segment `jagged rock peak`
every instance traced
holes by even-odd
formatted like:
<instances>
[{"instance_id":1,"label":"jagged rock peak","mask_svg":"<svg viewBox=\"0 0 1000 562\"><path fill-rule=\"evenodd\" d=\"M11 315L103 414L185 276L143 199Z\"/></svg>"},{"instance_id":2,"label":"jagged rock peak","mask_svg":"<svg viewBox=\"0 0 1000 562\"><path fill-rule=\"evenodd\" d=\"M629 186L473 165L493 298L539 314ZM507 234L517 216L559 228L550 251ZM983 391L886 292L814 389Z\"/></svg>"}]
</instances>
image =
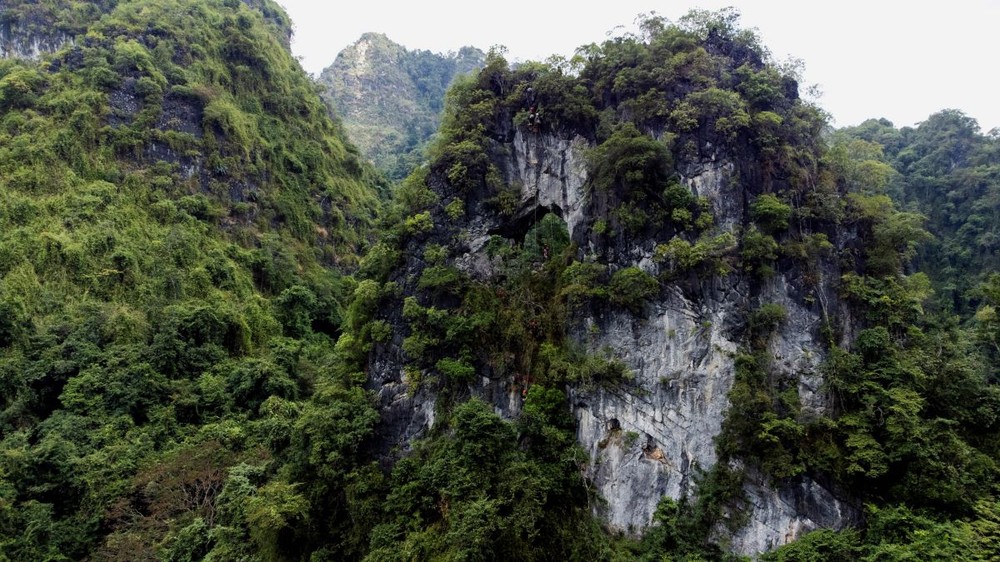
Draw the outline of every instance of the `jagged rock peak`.
<instances>
[{"instance_id":1,"label":"jagged rock peak","mask_svg":"<svg viewBox=\"0 0 1000 562\"><path fill-rule=\"evenodd\" d=\"M349 137L389 178L400 179L420 161L423 147L437 129L444 104L445 93L456 77L483 67L485 53L473 47L462 47L459 51L440 54L424 50L409 50L381 33L368 32L338 54L334 62L321 73L319 80L327 89L327 100L335 112L342 118Z\"/></svg>"}]
</instances>

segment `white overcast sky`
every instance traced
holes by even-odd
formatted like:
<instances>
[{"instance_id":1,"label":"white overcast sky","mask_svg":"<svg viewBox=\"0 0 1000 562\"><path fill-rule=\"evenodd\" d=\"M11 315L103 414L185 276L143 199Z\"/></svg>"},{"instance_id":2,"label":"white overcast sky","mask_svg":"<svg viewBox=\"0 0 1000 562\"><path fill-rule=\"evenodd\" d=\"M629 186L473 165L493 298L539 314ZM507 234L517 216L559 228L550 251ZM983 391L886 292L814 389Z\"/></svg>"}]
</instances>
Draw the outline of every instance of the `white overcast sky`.
<instances>
[{"instance_id":1,"label":"white overcast sky","mask_svg":"<svg viewBox=\"0 0 1000 562\"><path fill-rule=\"evenodd\" d=\"M821 2L773 0L601 0L594 9L578 1L502 0L486 3L452 0L352 0L343 3L320 0L277 0L290 14L296 31L291 48L308 72L316 74L333 62L338 52L368 31L384 33L407 48L449 52L468 44L486 50L497 44L508 48L507 60L543 60L554 53L569 56L581 45L602 41L619 25L631 30L637 14L654 12L674 21L693 7L716 9L732 5L742 13L742 26L757 28L767 47L779 61L791 56L805 61L804 86L818 84L823 94L817 102L833 116L835 126L852 126L870 117L887 117L897 126L913 125L944 108L957 108L979 121L984 132L1000 125L1000 0L825 0Z\"/></svg>"}]
</instances>

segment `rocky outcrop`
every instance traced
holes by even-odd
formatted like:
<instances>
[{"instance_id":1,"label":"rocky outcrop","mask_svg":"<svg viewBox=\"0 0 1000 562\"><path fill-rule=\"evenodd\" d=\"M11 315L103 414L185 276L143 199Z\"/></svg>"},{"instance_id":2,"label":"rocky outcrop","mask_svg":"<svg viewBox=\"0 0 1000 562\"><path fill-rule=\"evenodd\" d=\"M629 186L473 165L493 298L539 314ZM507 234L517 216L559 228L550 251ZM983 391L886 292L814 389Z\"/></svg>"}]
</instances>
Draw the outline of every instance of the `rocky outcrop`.
<instances>
[{"instance_id":1,"label":"rocky outcrop","mask_svg":"<svg viewBox=\"0 0 1000 562\"><path fill-rule=\"evenodd\" d=\"M57 31L36 32L23 30L16 26L9 23L0 24L0 58L11 58L31 60L39 60L43 55L55 52L67 46L72 45L74 40L71 35Z\"/></svg>"},{"instance_id":2,"label":"rocky outcrop","mask_svg":"<svg viewBox=\"0 0 1000 562\"><path fill-rule=\"evenodd\" d=\"M496 148L505 167L503 172L509 183L520 191L512 216L502 218L494 213L477 213L465 228L470 241L468 252L456 259L456 266L475 279L486 279L494 273L493 263L483 249L494 233L523 241L524 233L546 214L552 213L564 220L571 238L586 222L584 184L586 177L586 165L583 152L590 146L580 135L569 140L550 136L527 135L517 130L511 144Z\"/></svg>"},{"instance_id":3,"label":"rocky outcrop","mask_svg":"<svg viewBox=\"0 0 1000 562\"><path fill-rule=\"evenodd\" d=\"M718 463L715 440L722 430L735 377L735 357L744 345L747 313L768 302L780 305L788 316L767 343L773 374L797 382L804 415L820 415L828 408L818 368L825 356L820 327L831 317L844 315L832 284L821 280L838 278L834 264L819 265L820 283L807 284L794 267L765 280L744 272L669 285L639 313L608 307L581 313L570 319L570 336L592 353L610 353L625 363L635 377L616 385L578 386L569 389L570 406L577 423L577 438L589 458L585 472L600 498L593 509L610 527L636 536L651 524L657 505L664 496L676 499L694 494L697 475ZM611 249L595 247L591 230L594 218L588 215L586 150L592 146L585 138L530 134L519 130L490 149L507 185L520 191L513 213L501 216L480 202L462 228L468 250L453 263L473 278L484 280L497 272L497 265L484 249L493 234L516 240L547 213L560 217L583 254L605 251L612 269L636 266L655 274L657 266L651 258L656 241L641 239ZM744 490L750 515L746 527L719 539L735 553L750 554L772 549L816 528L842 528L858 519L854 506L805 476L775 487L750 467ZM433 422L433 395L425 390L410 395L398 352L372 365L372 380L393 427L384 432L402 438L396 446L420 436ZM685 166L682 181L693 193L709 201L718 230L738 236L744 227L747 198L729 160L710 158ZM500 414L513 418L519 411L520 397L507 381L485 378L468 391L489 400Z\"/></svg>"},{"instance_id":4,"label":"rocky outcrop","mask_svg":"<svg viewBox=\"0 0 1000 562\"><path fill-rule=\"evenodd\" d=\"M840 529L860 523L859 512L810 478L801 477L776 489L767 484L764 475L750 473L744 489L749 505L748 523L743 527L721 539L731 551L746 555L768 551L793 541L810 531L818 529Z\"/></svg>"},{"instance_id":5,"label":"rocky outcrop","mask_svg":"<svg viewBox=\"0 0 1000 562\"><path fill-rule=\"evenodd\" d=\"M621 311L597 318L587 318L577 336L594 352L610 348L630 366L636 377L629 384L612 388L574 389L571 406L578 423L578 440L590 457L587 473L603 500L595 510L613 528L637 535L651 523L659 500L665 495L675 499L693 494L696 475L716 464L715 437L719 435L729 404L727 396L733 384L738 341L734 336L748 302L746 288L737 284L707 287L705 297L694 303L673 287L667 297L650 305L643 319ZM842 528L858 520L855 508L807 477L775 490L763 477L751 475L744 489L750 511L747 525L726 539L735 553L750 554L773 549L817 528ZM797 378L804 408L817 414L825 409L826 397L819 390L821 379L817 369L824 355L817 335L822 324L820 316L796 303L789 295L786 279L778 278L766 290L765 300L785 305L789 318L772 339L773 370Z\"/></svg>"},{"instance_id":6,"label":"rocky outcrop","mask_svg":"<svg viewBox=\"0 0 1000 562\"><path fill-rule=\"evenodd\" d=\"M485 55L481 50L465 46L456 53L440 54L417 50L409 50L378 33L365 33L358 41L342 50L331 65L320 74L319 81L326 88L325 98L344 124L348 135L364 154L391 178L400 179L422 160L421 150L437 129L444 104L445 91L453 79L483 66Z\"/></svg>"},{"instance_id":7,"label":"rocky outcrop","mask_svg":"<svg viewBox=\"0 0 1000 562\"><path fill-rule=\"evenodd\" d=\"M612 388L574 389L571 402L578 424L578 439L591 458L587 472L604 501L597 510L613 528L637 534L651 523L657 504L664 495L676 498L693 493L693 478L698 468L707 469L717 462L713 437L719 434L728 404L727 394L732 385L734 370L733 357L738 346L726 333L733 306L723 299L695 304L673 289L667 297L649 307L647 318L638 318L619 310L602 317L585 319L585 332L597 335L585 336L590 350L610 349L629 366L635 377L629 384Z\"/></svg>"},{"instance_id":8,"label":"rocky outcrop","mask_svg":"<svg viewBox=\"0 0 1000 562\"><path fill-rule=\"evenodd\" d=\"M574 390L572 402L580 443L591 457L587 473L604 500L596 510L612 527L635 534L649 525L661 497L691 496L697 471L710 469L716 462L714 438L720 433L735 375L734 360L746 311L761 303L779 303L788 317L769 342L773 373L797 379L803 408L815 416L827 408L818 368L825 354L818 334L824 322L820 311L803 305L801 291L782 274L772 279L753 296L746 277L735 275L708 282L697 291L697 300L689 298L676 286L670 288L665 297L648 305L642 318L620 310L595 318L585 318L576 336L593 352L611 348L636 374L629 386ZM746 555L780 546L815 528L842 528L857 518L853 508L808 478L788 489L773 489L766 481L750 479L744 490L751 508L749 523L731 541L733 551ZM726 162L709 163L700 168L700 174L684 179L694 192L709 198L722 230L736 230L742 211L742 198L733 193L728 179L732 167ZM825 286L820 290L831 294L834 288Z\"/></svg>"},{"instance_id":9,"label":"rocky outcrop","mask_svg":"<svg viewBox=\"0 0 1000 562\"><path fill-rule=\"evenodd\" d=\"M513 157L507 161L507 177L512 178L512 184L521 187L521 197L518 209L512 222L520 222L541 210L557 214L566 224L571 240L586 220L584 213L586 204L584 189L586 178L586 164L583 152L590 146L584 138L577 136L571 139L527 134L520 130L515 133L513 144Z\"/></svg>"}]
</instances>

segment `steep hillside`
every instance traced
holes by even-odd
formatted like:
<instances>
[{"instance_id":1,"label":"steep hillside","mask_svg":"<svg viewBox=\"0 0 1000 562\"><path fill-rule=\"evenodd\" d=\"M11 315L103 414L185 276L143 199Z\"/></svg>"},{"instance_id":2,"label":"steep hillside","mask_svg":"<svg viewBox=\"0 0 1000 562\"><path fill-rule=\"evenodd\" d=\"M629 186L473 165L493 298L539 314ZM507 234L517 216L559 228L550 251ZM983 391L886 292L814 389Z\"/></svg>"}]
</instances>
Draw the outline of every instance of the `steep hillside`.
<instances>
[{"instance_id":1,"label":"steep hillside","mask_svg":"<svg viewBox=\"0 0 1000 562\"><path fill-rule=\"evenodd\" d=\"M438 129L446 90L455 78L482 67L485 54L474 47L463 47L458 52L444 55L422 50L410 51L381 34L367 33L356 42L339 53L334 63L323 71L318 80L326 87L329 102L343 121L347 133L367 157L391 179L400 180L424 158L423 151L429 138Z\"/></svg>"},{"instance_id":2,"label":"steep hillside","mask_svg":"<svg viewBox=\"0 0 1000 562\"><path fill-rule=\"evenodd\" d=\"M208 549L191 539L215 529L212 551L267 549L266 522L254 527L256 542L247 538L255 509L270 510L264 491L250 504L234 496L265 488L274 470L268 443L287 440L301 403L323 386L344 299L353 290L341 269L356 267L359 250L368 243L377 203L371 172L335 126L311 83L287 49L290 22L271 1L68 1L4 2L0 7L0 194L0 560L90 559L99 560L199 559Z\"/></svg>"}]
</instances>

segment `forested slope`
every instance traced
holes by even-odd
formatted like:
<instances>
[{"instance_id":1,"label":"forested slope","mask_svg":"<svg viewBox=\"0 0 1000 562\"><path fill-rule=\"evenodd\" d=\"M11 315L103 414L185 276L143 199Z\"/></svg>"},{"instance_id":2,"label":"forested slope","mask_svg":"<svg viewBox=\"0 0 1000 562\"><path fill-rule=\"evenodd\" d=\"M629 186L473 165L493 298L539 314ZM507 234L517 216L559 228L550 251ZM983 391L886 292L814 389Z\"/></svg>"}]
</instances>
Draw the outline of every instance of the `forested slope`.
<instances>
[{"instance_id":1,"label":"forested slope","mask_svg":"<svg viewBox=\"0 0 1000 562\"><path fill-rule=\"evenodd\" d=\"M39 60L0 59L0 540L0 558L14 560L199 558L207 549L201 535L216 530L215 551L265 549L273 504L267 498L288 488L266 486L275 470L269 444L288 440L302 402L323 386L344 299L353 289L340 270L357 264L359 251L368 241L377 205L375 178L329 117L314 87L287 50L290 22L274 3L159 1L85 2L5 2L0 10L5 43L13 54L38 56ZM256 520L257 542L248 541L249 524ZM46 54L24 44L57 49ZM243 501L259 489L254 505Z\"/></svg>"},{"instance_id":2,"label":"forested slope","mask_svg":"<svg viewBox=\"0 0 1000 562\"><path fill-rule=\"evenodd\" d=\"M913 268L926 272L935 284L935 301L946 310L969 316L984 299L978 288L994 273L1000 270L1000 223L996 216L1000 203L1000 142L995 131L984 135L975 120L956 110L946 110L930 116L915 127L896 128L886 120L870 120L858 126L837 131L834 142L838 153L853 155L871 175L869 189L883 191L899 202L900 206L927 217L925 228L934 236L922 246L913 263Z\"/></svg>"}]
</instances>

